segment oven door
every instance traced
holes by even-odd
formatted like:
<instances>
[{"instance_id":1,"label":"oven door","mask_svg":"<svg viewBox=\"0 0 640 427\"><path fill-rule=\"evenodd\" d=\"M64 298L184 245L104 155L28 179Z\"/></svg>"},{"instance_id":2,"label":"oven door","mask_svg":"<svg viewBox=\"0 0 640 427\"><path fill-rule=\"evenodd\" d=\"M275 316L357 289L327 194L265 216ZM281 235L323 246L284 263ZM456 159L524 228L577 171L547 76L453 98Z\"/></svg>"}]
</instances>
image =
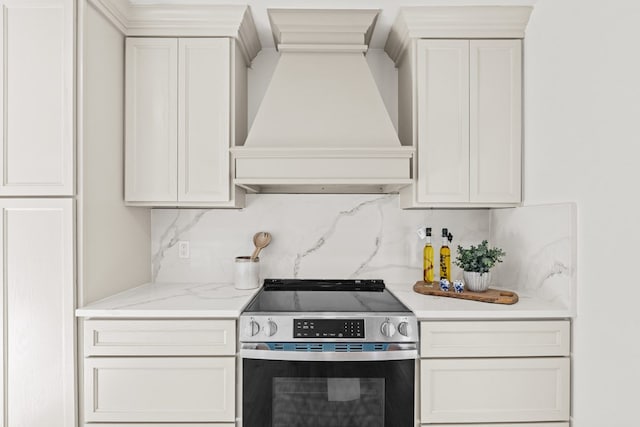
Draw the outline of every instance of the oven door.
<instances>
[{"instance_id":1,"label":"oven door","mask_svg":"<svg viewBox=\"0 0 640 427\"><path fill-rule=\"evenodd\" d=\"M243 374L242 411L243 427L409 427L415 426L414 406L416 349L414 344L378 351L349 352L313 351L280 351L269 349L257 349L253 343L249 348L242 348Z\"/></svg>"}]
</instances>

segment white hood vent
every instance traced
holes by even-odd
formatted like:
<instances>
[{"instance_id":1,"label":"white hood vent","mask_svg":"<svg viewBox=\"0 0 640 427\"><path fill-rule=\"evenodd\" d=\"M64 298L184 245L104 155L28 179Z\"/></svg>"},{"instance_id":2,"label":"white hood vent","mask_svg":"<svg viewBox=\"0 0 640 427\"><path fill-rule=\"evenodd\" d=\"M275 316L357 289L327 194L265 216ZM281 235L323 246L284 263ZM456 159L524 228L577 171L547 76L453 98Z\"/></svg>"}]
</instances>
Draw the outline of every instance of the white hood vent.
<instances>
[{"instance_id":1,"label":"white hood vent","mask_svg":"<svg viewBox=\"0 0 640 427\"><path fill-rule=\"evenodd\" d=\"M285 193L378 193L397 192L399 188L411 183L410 166L413 148L402 147L364 56L378 15L378 10L299 10L273 9L268 11L276 44L281 55L270 84L250 130L244 146L232 148L235 161L235 183L251 191Z\"/></svg>"}]
</instances>

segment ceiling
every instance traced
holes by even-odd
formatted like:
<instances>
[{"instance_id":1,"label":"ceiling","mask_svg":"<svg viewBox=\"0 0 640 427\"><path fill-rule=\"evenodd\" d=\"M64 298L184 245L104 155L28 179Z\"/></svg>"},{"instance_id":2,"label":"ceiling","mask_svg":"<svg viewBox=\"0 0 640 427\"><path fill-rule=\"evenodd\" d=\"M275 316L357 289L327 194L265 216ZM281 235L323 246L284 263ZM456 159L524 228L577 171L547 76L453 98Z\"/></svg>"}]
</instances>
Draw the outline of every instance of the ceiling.
<instances>
[{"instance_id":1,"label":"ceiling","mask_svg":"<svg viewBox=\"0 0 640 427\"><path fill-rule=\"evenodd\" d=\"M258 32L263 48L273 48L274 44L267 14L267 8L291 8L328 9L332 8L341 9L377 9L381 10L371 42L371 48L383 48L391 26L397 16L399 7L414 6L432 6L437 5L441 6L474 5L533 5L538 0L392 0L248 0L130 0L132 4L196 4L243 5L248 4L251 8Z\"/></svg>"}]
</instances>

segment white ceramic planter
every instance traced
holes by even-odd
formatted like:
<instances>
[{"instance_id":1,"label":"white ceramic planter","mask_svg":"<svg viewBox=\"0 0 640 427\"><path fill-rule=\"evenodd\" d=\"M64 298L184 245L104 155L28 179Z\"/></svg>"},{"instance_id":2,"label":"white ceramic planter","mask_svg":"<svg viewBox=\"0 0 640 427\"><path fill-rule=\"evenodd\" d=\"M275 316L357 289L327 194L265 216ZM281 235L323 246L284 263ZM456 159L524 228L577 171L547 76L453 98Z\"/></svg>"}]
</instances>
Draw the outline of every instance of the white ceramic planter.
<instances>
[{"instance_id":1,"label":"white ceramic planter","mask_svg":"<svg viewBox=\"0 0 640 427\"><path fill-rule=\"evenodd\" d=\"M489 287L491 278L491 272L483 273L463 271L463 275L465 284L465 289L470 291L477 292L482 292L486 291Z\"/></svg>"}]
</instances>

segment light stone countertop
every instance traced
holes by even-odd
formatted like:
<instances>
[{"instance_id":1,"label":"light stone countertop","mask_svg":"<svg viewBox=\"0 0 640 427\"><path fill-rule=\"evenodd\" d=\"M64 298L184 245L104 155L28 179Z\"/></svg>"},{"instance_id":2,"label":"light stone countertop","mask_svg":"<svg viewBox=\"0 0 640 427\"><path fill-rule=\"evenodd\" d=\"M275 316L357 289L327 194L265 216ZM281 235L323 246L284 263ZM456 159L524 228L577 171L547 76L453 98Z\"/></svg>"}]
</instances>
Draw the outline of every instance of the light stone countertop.
<instances>
[{"instance_id":1,"label":"light stone countertop","mask_svg":"<svg viewBox=\"0 0 640 427\"><path fill-rule=\"evenodd\" d=\"M557 301L548 300L534 295L528 295L521 290L513 290L519 295L519 301L512 305L497 304L420 294L413 291L413 284L388 284L387 288L401 301L411 309L419 320L461 320L482 319L486 320L499 319L534 319L571 318L575 316L569 308Z\"/></svg>"},{"instance_id":2,"label":"light stone countertop","mask_svg":"<svg viewBox=\"0 0 640 427\"><path fill-rule=\"evenodd\" d=\"M77 310L75 314L79 317L122 318L237 318L259 288L251 290L238 290L228 283L148 283L90 304ZM412 290L413 284L388 284L387 287L405 304L414 312L419 320L510 319L541 319L574 317L573 313L562 304L526 294L519 290L520 301L513 305L494 304L418 294Z\"/></svg>"},{"instance_id":3,"label":"light stone countertop","mask_svg":"<svg viewBox=\"0 0 640 427\"><path fill-rule=\"evenodd\" d=\"M147 283L87 305L76 310L76 317L123 318L237 318L259 288L251 290L236 290L231 283Z\"/></svg>"}]
</instances>

